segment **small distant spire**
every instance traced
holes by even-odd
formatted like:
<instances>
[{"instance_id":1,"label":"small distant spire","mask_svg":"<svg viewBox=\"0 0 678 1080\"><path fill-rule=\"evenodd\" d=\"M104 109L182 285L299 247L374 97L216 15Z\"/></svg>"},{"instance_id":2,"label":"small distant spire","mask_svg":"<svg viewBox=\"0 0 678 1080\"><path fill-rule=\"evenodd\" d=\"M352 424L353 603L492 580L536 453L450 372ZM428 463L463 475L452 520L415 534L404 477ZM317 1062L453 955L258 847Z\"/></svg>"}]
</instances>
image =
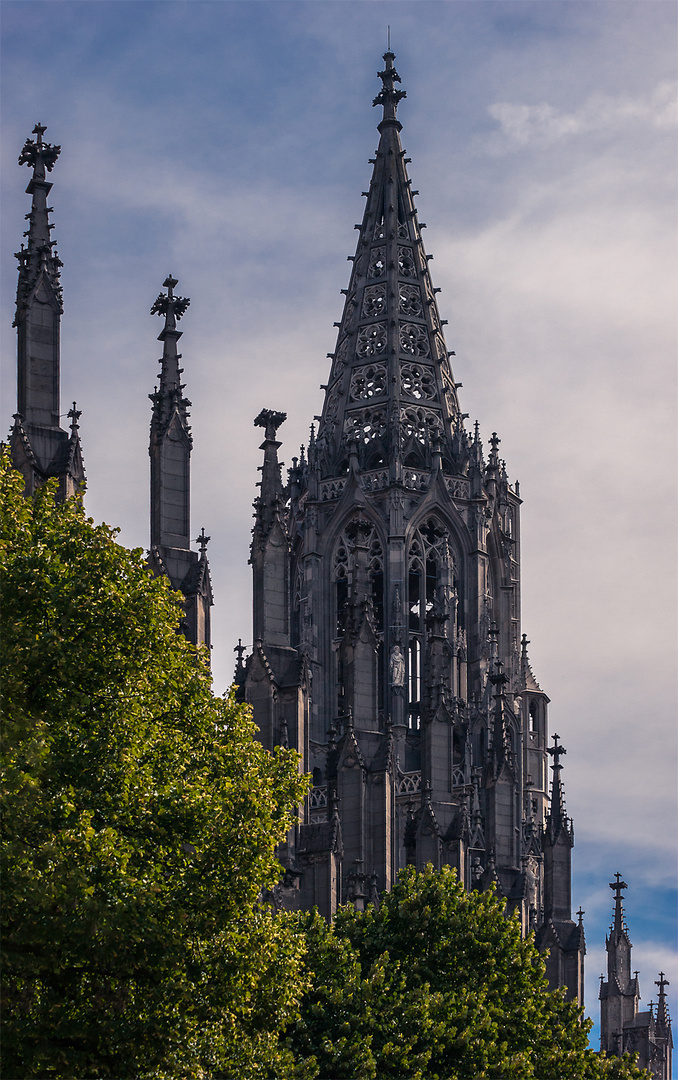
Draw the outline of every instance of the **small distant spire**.
<instances>
[{"instance_id":1,"label":"small distant spire","mask_svg":"<svg viewBox=\"0 0 678 1080\"><path fill-rule=\"evenodd\" d=\"M671 984L665 977L664 971L659 973L659 980L654 981L659 989L659 994L657 1006L657 1022L666 1026L670 1026L670 1019L666 999L665 987Z\"/></svg>"},{"instance_id":2,"label":"small distant spire","mask_svg":"<svg viewBox=\"0 0 678 1080\"><path fill-rule=\"evenodd\" d=\"M242 685L246 674L246 666L243 657L246 650L246 646L243 646L241 638L239 638L238 643L233 650L237 655L234 677L234 683L238 686Z\"/></svg>"},{"instance_id":3,"label":"small distant spire","mask_svg":"<svg viewBox=\"0 0 678 1080\"><path fill-rule=\"evenodd\" d=\"M609 884L615 895L615 910L613 927L612 927L614 934L618 937L626 930L624 919L622 890L628 889L628 885L621 879L621 875L618 871L615 875L615 881Z\"/></svg>"},{"instance_id":4,"label":"small distant spire","mask_svg":"<svg viewBox=\"0 0 678 1080\"><path fill-rule=\"evenodd\" d=\"M566 749L559 742L559 737L557 733L552 736L555 746L546 748L546 752L553 758L552 770L553 774L551 796L547 824L548 829L554 837L563 828L567 829L568 820L566 816L563 790L562 786L561 773L563 767L560 762L560 758L566 754Z\"/></svg>"}]
</instances>

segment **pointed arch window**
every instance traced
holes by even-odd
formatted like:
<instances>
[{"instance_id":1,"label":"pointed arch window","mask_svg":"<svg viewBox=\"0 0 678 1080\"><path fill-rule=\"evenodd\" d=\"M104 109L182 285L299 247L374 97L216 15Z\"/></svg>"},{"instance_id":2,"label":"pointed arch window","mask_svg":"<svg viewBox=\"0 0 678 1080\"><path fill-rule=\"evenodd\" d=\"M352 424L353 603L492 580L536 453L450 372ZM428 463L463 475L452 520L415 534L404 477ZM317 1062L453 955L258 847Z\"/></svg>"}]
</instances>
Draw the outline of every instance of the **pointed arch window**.
<instances>
[{"instance_id":1,"label":"pointed arch window","mask_svg":"<svg viewBox=\"0 0 678 1080\"><path fill-rule=\"evenodd\" d=\"M436 518L430 518L414 535L409 546L407 590L408 634L408 724L411 729L417 730L421 723L423 690L425 677L426 617L432 610L437 599L441 598L441 589L448 592L446 599L450 600L452 583L456 583L454 572L454 561L451 555L447 530Z\"/></svg>"},{"instance_id":2,"label":"pointed arch window","mask_svg":"<svg viewBox=\"0 0 678 1080\"><path fill-rule=\"evenodd\" d=\"M333 569L335 612L335 637L341 637L345 633L348 623L350 599L350 591L353 574L353 560L352 547L347 534L350 525L347 525L340 535L335 550ZM367 540L368 556L368 569L372 615L375 631L379 634L383 634L384 624L384 590L383 549L375 528L373 525Z\"/></svg>"}]
</instances>

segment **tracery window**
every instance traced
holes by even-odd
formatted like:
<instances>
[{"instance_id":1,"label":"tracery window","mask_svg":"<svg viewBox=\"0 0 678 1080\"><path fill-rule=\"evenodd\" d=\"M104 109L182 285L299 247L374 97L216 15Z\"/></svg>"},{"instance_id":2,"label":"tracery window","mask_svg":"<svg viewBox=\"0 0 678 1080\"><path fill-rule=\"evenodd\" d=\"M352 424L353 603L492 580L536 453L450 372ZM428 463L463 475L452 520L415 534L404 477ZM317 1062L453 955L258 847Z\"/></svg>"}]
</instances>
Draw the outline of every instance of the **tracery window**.
<instances>
[{"instance_id":1,"label":"tracery window","mask_svg":"<svg viewBox=\"0 0 678 1080\"><path fill-rule=\"evenodd\" d=\"M356 368L352 375L349 392L351 400L366 400L377 396L381 396L386 392L387 370L385 363L375 363Z\"/></svg>"},{"instance_id":2,"label":"tracery window","mask_svg":"<svg viewBox=\"0 0 678 1080\"><path fill-rule=\"evenodd\" d=\"M354 566L353 544L350 535L352 523L348 523L340 535L336 545L333 566L333 575L335 592L336 636L341 636L345 632L348 618L351 586L353 580ZM367 569L370 586L370 596L375 630L381 635L384 627L384 567L383 549L374 525L372 525L366 540L367 552Z\"/></svg>"},{"instance_id":3,"label":"tracery window","mask_svg":"<svg viewBox=\"0 0 678 1080\"><path fill-rule=\"evenodd\" d=\"M371 356L383 351L386 347L387 341L387 329L385 323L375 323L362 327L358 332L356 351L359 357L364 357Z\"/></svg>"},{"instance_id":4,"label":"tracery window","mask_svg":"<svg viewBox=\"0 0 678 1080\"><path fill-rule=\"evenodd\" d=\"M368 277L375 278L384 276L386 268L386 248L382 246L378 246L373 248L370 254L370 260L368 268Z\"/></svg>"},{"instance_id":5,"label":"tracery window","mask_svg":"<svg viewBox=\"0 0 678 1080\"><path fill-rule=\"evenodd\" d=\"M366 287L363 300L363 317L375 317L383 314L386 306L386 294L385 285L381 284Z\"/></svg>"},{"instance_id":6,"label":"tracery window","mask_svg":"<svg viewBox=\"0 0 678 1080\"><path fill-rule=\"evenodd\" d=\"M431 518L414 534L409 547L407 594L408 616L408 723L410 728L416 730L420 727L421 721L425 644L426 616L432 609L438 596L440 586L445 582L456 585L454 574L454 563L450 551L447 531L437 519Z\"/></svg>"},{"instance_id":7,"label":"tracery window","mask_svg":"<svg viewBox=\"0 0 678 1080\"><path fill-rule=\"evenodd\" d=\"M404 284L400 284L398 289L399 293L399 312L411 317L420 317L423 313L422 303L420 290L418 286Z\"/></svg>"}]
</instances>

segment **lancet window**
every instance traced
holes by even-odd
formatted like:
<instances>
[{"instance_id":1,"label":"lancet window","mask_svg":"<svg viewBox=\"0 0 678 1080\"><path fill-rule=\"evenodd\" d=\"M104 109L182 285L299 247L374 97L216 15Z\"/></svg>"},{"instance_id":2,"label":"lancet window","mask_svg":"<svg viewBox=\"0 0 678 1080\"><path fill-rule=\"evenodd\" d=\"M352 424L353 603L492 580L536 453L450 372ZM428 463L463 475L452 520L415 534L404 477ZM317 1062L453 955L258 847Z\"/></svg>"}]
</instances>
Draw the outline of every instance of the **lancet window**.
<instances>
[{"instance_id":1,"label":"lancet window","mask_svg":"<svg viewBox=\"0 0 678 1080\"><path fill-rule=\"evenodd\" d=\"M411 729L419 729L421 721L422 687L424 674L426 617L432 610L436 601L448 604L457 585L454 575L454 562L450 552L447 532L440 522L431 517L414 535L409 545L407 602L408 608L408 722Z\"/></svg>"},{"instance_id":2,"label":"lancet window","mask_svg":"<svg viewBox=\"0 0 678 1080\"><path fill-rule=\"evenodd\" d=\"M336 637L342 636L346 632L350 612L351 594L355 571L353 544L350 536L351 530L350 522L339 537L335 550L333 569L336 622ZM367 555L367 572L369 584L369 598L371 602L373 623L378 635L384 631L384 564L382 544L373 525L366 539Z\"/></svg>"}]
</instances>

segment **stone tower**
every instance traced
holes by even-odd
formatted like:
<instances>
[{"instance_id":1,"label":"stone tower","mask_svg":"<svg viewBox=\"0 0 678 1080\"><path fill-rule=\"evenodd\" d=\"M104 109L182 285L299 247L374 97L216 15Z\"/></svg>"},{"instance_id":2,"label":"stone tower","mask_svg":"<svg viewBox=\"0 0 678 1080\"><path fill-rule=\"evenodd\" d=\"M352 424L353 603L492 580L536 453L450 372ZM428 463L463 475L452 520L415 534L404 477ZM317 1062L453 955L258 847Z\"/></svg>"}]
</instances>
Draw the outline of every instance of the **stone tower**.
<instances>
[{"instance_id":1,"label":"stone tower","mask_svg":"<svg viewBox=\"0 0 678 1080\"><path fill-rule=\"evenodd\" d=\"M213 602L206 548L209 540L203 528L196 542L200 548L200 555L190 549L190 460L192 438L188 421L191 403L183 394L185 387L181 382L180 354L176 346L183 333L176 327L191 301L173 294L178 281L169 275L162 285L168 292L159 294L150 312L164 317L164 325L157 339L163 343L159 382L150 398L152 402L150 437L151 486L150 509L151 526L149 562L155 573L166 574L175 589L183 594L185 613L182 628L190 642L210 648L210 608Z\"/></svg>"},{"instance_id":2,"label":"stone tower","mask_svg":"<svg viewBox=\"0 0 678 1080\"><path fill-rule=\"evenodd\" d=\"M59 500L85 492L85 475L78 426L79 413L75 404L69 412L70 432L61 429L60 380L60 321L63 310L60 277L61 263L50 235L53 225L48 218L52 209L46 203L52 184L45 177L51 171L60 153L60 147L43 142L44 126L37 123L33 130L36 140L27 139L19 157L19 165L27 164L34 171L25 191L32 196L31 210L26 216L29 226L24 235L27 239L16 255L19 265L15 321L18 340L18 402L10 439L12 461L25 477L26 493L30 494L47 479L57 477L58 495Z\"/></svg>"},{"instance_id":3,"label":"stone tower","mask_svg":"<svg viewBox=\"0 0 678 1080\"><path fill-rule=\"evenodd\" d=\"M649 1011L639 1012L640 992L637 973L631 970L631 944L624 916L622 891L628 888L618 872L610 886L615 895L614 919L606 939L607 961L607 981L600 975L601 1049L609 1054L618 1056L626 1052L637 1053L639 1067L649 1069L655 1080L672 1080L672 1033L666 998L665 987L669 984L662 971L656 984L660 990L655 1013L654 1003L650 1003Z\"/></svg>"},{"instance_id":4,"label":"stone tower","mask_svg":"<svg viewBox=\"0 0 678 1080\"><path fill-rule=\"evenodd\" d=\"M520 501L518 486L509 484L496 433L490 438L487 458L478 428L467 432L426 255L395 110L404 92L388 51L375 104L383 108L379 143L337 339L320 423L283 483L276 436L286 415L266 408L254 422L266 431L251 556L254 573L254 650L235 673L243 697L252 704L263 743L295 746L314 782L283 852L285 905L320 908L327 917L345 900L362 908L391 886L399 867L454 865L468 889L495 886L550 952L551 985L567 985L569 997L583 1001L584 933L570 915L571 822L565 813L558 739L548 749L547 698L531 672L525 636L520 636ZM549 754L554 757L552 800L546 792Z\"/></svg>"},{"instance_id":5,"label":"stone tower","mask_svg":"<svg viewBox=\"0 0 678 1080\"><path fill-rule=\"evenodd\" d=\"M518 485L510 485L495 433L486 456L478 426L467 432L429 269L400 137L398 76L389 50L374 104L383 107L379 142L348 288L318 428L283 482L277 455L284 413L265 409L254 422L264 429L263 462L251 552L254 581L254 646L246 665L239 660L235 679L253 710L265 746L295 746L314 785L283 850L285 905L318 908L328 916L347 899L361 909L389 887L403 865L452 864L468 888L495 886L548 949L551 985L567 985L569 996L582 1001L584 934L570 915L571 821L564 815L559 740L548 750L547 698L531 671L520 620L520 499ZM548 753L554 758L551 800L547 789Z\"/></svg>"}]
</instances>

